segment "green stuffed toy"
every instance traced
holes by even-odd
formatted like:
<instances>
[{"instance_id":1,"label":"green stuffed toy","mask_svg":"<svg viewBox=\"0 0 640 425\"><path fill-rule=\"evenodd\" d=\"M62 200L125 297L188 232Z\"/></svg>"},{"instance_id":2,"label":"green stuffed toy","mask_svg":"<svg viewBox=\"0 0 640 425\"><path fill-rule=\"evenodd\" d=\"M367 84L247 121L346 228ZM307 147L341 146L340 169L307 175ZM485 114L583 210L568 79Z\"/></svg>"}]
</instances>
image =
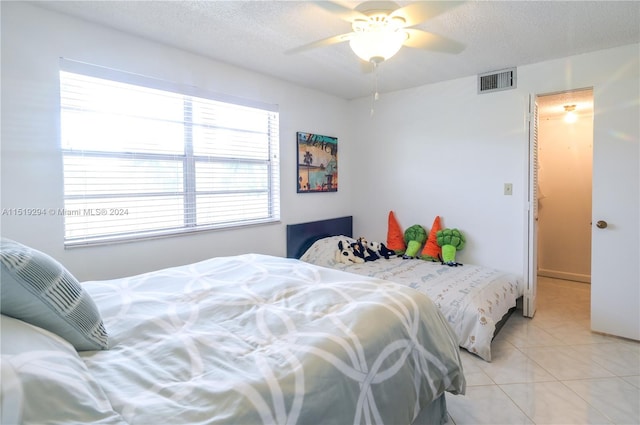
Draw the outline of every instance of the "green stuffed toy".
<instances>
[{"instance_id":1,"label":"green stuffed toy","mask_svg":"<svg viewBox=\"0 0 640 425\"><path fill-rule=\"evenodd\" d=\"M406 259L413 258L418 258L420 254L420 249L427 239L427 234L425 229L420 225L416 224L408 228L404 233L404 240L406 244L406 250L402 258Z\"/></svg>"},{"instance_id":2,"label":"green stuffed toy","mask_svg":"<svg viewBox=\"0 0 640 425\"><path fill-rule=\"evenodd\" d=\"M436 236L438 245L442 248L442 263L451 266L462 266L462 264L455 261L456 251L463 249L466 241L463 234L457 229L447 229L449 228L438 231Z\"/></svg>"}]
</instances>

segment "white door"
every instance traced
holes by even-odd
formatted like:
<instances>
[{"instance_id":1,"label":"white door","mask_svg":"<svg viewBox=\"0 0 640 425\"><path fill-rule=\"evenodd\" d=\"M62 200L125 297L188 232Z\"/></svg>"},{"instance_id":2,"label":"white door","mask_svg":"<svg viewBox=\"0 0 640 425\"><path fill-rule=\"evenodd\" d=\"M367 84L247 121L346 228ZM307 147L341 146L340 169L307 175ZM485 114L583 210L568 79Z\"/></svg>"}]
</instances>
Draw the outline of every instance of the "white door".
<instances>
[{"instance_id":1,"label":"white door","mask_svg":"<svg viewBox=\"0 0 640 425\"><path fill-rule=\"evenodd\" d=\"M623 85L610 84L594 93L594 145L592 207L591 326L594 331L640 340L640 143L639 108L640 84L636 76ZM603 222L599 228L598 221Z\"/></svg>"},{"instance_id":2,"label":"white door","mask_svg":"<svg viewBox=\"0 0 640 425\"><path fill-rule=\"evenodd\" d=\"M537 190L538 188L538 106L535 96L530 96L529 115L529 142L528 193L527 209L528 229L527 242L528 260L526 265L527 269L525 275L527 283L523 300L523 315L527 317L533 317L536 309L537 281L537 248L538 226L537 214L538 208Z\"/></svg>"}]
</instances>

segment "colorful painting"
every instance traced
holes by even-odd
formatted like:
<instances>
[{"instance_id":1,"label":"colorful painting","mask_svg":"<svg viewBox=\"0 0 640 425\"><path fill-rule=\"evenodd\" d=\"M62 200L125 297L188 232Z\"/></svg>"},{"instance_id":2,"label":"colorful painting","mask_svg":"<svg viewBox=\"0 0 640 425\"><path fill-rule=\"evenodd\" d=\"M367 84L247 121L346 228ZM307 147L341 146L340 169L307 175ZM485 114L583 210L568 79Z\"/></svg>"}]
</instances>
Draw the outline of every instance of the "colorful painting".
<instances>
[{"instance_id":1,"label":"colorful painting","mask_svg":"<svg viewBox=\"0 0 640 425\"><path fill-rule=\"evenodd\" d=\"M336 137L325 136L311 133L297 132L297 166L298 170L297 175L297 193L324 192L336 192L338 189L338 141Z\"/></svg>"}]
</instances>

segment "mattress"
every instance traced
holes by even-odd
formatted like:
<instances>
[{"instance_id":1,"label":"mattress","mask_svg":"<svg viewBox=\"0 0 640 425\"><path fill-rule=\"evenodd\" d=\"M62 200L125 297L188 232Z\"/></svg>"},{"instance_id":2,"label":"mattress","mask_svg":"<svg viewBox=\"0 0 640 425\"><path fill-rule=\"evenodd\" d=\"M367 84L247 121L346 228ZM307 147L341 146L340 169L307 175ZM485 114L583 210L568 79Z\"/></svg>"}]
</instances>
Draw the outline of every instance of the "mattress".
<instances>
[{"instance_id":1,"label":"mattress","mask_svg":"<svg viewBox=\"0 0 640 425\"><path fill-rule=\"evenodd\" d=\"M216 258L193 264L115 280L86 282L82 285L98 306L109 334L109 350L80 352L80 356L117 413L129 424L183 423L194 424L222 424L411 423L423 408L436 400L444 402L444 392L464 393L465 383L456 337L442 313L427 296L411 288L384 280L361 276L316 266L297 260L252 254Z\"/></svg>"},{"instance_id":2,"label":"mattress","mask_svg":"<svg viewBox=\"0 0 640 425\"><path fill-rule=\"evenodd\" d=\"M320 266L391 281L417 290L429 296L435 304L442 312L456 334L458 343L462 347L487 361L491 361L491 343L496 329L496 325L516 304L516 299L524 294L522 279L514 274L482 266L469 264L453 267L436 262L431 262L418 259L384 258L374 261L347 264L334 260L338 240L351 239L345 236L333 236L318 240L302 255L301 260Z\"/></svg>"}]
</instances>

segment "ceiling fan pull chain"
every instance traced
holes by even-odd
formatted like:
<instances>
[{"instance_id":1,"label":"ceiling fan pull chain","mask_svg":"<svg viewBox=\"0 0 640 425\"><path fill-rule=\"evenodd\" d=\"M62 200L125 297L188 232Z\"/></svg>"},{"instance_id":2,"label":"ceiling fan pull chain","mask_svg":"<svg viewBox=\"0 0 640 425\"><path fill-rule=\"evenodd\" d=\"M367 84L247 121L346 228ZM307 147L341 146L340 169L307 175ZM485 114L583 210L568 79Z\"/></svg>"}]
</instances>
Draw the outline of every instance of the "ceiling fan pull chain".
<instances>
[{"instance_id":1,"label":"ceiling fan pull chain","mask_svg":"<svg viewBox=\"0 0 640 425\"><path fill-rule=\"evenodd\" d=\"M379 99L378 85L379 79L379 64L376 62L374 62L374 101Z\"/></svg>"},{"instance_id":2,"label":"ceiling fan pull chain","mask_svg":"<svg viewBox=\"0 0 640 425\"><path fill-rule=\"evenodd\" d=\"M378 63L375 61L371 61L372 65L373 63L374 70L373 75L374 73L374 92L372 96L371 115L372 117L374 114L374 108L375 102L379 99L378 84Z\"/></svg>"}]
</instances>

